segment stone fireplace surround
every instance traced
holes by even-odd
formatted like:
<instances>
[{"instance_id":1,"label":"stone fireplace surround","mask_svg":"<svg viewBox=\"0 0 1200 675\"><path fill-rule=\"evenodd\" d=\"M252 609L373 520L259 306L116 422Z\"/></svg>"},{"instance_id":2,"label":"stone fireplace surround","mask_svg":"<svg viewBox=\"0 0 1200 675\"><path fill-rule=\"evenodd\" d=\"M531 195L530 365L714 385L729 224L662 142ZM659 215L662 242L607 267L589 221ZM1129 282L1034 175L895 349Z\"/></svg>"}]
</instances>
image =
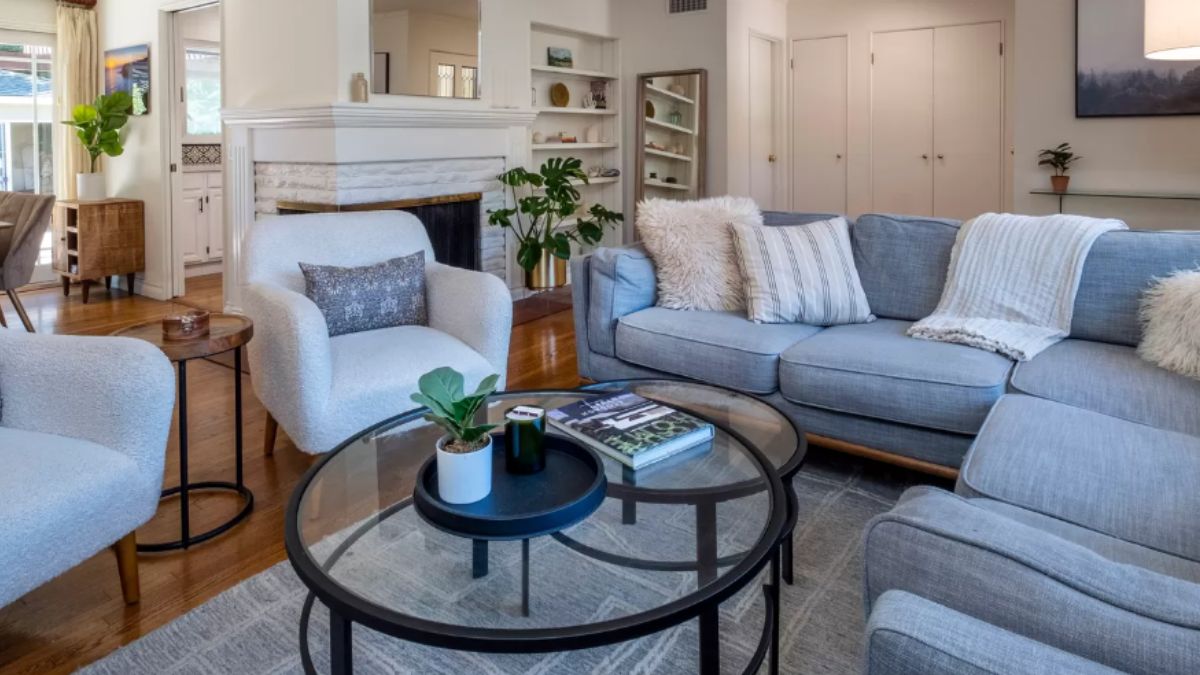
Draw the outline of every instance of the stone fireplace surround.
<instances>
[{"instance_id":1,"label":"stone fireplace surround","mask_svg":"<svg viewBox=\"0 0 1200 675\"><path fill-rule=\"evenodd\" d=\"M476 192L481 194L481 268L502 277L517 296L523 280L503 231L486 226L486 211L503 205L505 197L495 176L507 168L528 163L530 132L535 113L528 110L487 108L480 102L459 102L460 108L404 108L372 104L340 104L280 109L224 110L226 163L227 239L225 249L225 294L227 311L240 311L241 241L257 217L275 213L276 201L294 201L333 205L358 204Z\"/></svg>"}]
</instances>

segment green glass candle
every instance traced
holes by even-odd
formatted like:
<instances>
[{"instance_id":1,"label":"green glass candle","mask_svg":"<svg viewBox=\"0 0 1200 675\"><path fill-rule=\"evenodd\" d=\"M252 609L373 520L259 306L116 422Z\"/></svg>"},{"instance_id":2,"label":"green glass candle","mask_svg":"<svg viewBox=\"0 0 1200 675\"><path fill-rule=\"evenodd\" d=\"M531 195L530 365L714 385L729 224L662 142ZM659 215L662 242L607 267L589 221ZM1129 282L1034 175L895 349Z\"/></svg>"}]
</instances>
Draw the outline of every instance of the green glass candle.
<instances>
[{"instance_id":1,"label":"green glass candle","mask_svg":"<svg viewBox=\"0 0 1200 675\"><path fill-rule=\"evenodd\" d=\"M542 408L531 406L517 406L506 412L506 469L509 473L520 474L531 474L541 472L545 466L545 412Z\"/></svg>"}]
</instances>

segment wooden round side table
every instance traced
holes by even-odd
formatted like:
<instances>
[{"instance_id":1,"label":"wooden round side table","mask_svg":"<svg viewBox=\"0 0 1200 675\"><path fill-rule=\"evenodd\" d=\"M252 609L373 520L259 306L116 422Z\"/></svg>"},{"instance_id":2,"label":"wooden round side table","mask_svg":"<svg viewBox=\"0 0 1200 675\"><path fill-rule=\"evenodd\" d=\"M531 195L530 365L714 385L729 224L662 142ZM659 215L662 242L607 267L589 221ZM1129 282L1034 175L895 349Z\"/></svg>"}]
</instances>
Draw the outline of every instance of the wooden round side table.
<instances>
[{"instance_id":1,"label":"wooden round side table","mask_svg":"<svg viewBox=\"0 0 1200 675\"><path fill-rule=\"evenodd\" d=\"M213 538L227 531L247 517L253 508L254 495L243 483L242 348L253 336L253 322L244 316L214 313L210 317L210 331L208 335L186 340L168 340L164 338L160 320L143 323L119 330L112 335L142 339L158 347L176 365L178 374L177 382L179 406L179 485L162 490L162 500L179 494L180 504L181 538L175 541L138 544L138 550L144 552L158 552L183 549ZM186 377L188 361L209 357L229 351L234 353L236 482L220 481L188 482L188 414ZM236 515L212 529L193 535L190 530L189 513L189 496L196 490L204 491L223 490L238 493L245 502Z\"/></svg>"}]
</instances>

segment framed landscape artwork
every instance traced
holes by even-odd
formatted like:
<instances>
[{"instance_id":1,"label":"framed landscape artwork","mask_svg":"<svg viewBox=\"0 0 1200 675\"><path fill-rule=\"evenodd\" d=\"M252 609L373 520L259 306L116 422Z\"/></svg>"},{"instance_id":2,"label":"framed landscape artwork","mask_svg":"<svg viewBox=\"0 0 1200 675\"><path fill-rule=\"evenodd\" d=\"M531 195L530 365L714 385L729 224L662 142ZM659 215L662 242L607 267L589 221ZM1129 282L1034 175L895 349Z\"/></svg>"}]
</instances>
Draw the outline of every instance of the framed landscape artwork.
<instances>
[{"instance_id":1,"label":"framed landscape artwork","mask_svg":"<svg viewBox=\"0 0 1200 675\"><path fill-rule=\"evenodd\" d=\"M1200 61L1157 61L1144 57L1144 3L1132 0L1077 0L1076 71L1076 117L1113 117L1195 115L1200 114Z\"/></svg>"},{"instance_id":2,"label":"framed landscape artwork","mask_svg":"<svg viewBox=\"0 0 1200 675\"><path fill-rule=\"evenodd\" d=\"M110 94L116 91L127 91L133 99L133 115L144 115L149 112L150 100L150 62L149 45L145 44L106 51L104 63L105 75L105 93Z\"/></svg>"}]
</instances>

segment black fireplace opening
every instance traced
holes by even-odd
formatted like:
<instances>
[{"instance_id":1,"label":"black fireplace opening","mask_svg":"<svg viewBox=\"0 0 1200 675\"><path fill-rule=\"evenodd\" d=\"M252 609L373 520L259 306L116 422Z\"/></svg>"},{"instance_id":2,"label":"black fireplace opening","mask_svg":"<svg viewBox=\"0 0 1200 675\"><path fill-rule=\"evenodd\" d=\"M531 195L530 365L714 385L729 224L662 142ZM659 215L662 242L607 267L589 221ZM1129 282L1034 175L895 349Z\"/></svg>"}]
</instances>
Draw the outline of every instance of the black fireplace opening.
<instances>
[{"instance_id":1,"label":"black fireplace opening","mask_svg":"<svg viewBox=\"0 0 1200 675\"><path fill-rule=\"evenodd\" d=\"M292 202L278 202L277 212L282 215L322 212L337 212L399 210L413 214L422 222L430 239L436 261L451 266L474 270L482 270L481 237L481 194L468 194L367 204L339 205Z\"/></svg>"}]
</instances>

